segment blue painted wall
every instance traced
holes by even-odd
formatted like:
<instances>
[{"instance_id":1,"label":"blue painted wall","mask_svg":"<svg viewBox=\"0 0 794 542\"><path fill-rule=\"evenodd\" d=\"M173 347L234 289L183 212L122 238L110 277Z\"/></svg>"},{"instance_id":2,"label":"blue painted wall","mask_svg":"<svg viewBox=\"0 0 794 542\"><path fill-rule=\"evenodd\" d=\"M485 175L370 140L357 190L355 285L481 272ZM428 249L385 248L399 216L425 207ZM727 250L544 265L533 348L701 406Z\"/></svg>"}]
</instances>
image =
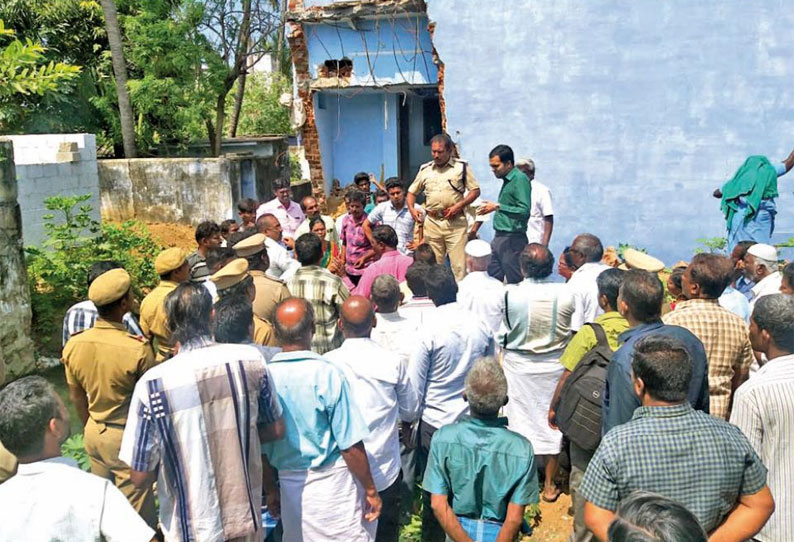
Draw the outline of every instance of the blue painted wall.
<instances>
[{"instance_id":1,"label":"blue painted wall","mask_svg":"<svg viewBox=\"0 0 794 542\"><path fill-rule=\"evenodd\" d=\"M403 17L356 21L356 30L351 29L346 23L340 21L332 24L305 24L304 28L309 54L309 66L312 77L317 77L317 66L330 59L349 58L353 63L353 75L350 81L350 86L404 84L435 84L437 80L437 68L432 61L432 45L427 27L427 18L418 14Z\"/></svg>"},{"instance_id":2,"label":"blue painted wall","mask_svg":"<svg viewBox=\"0 0 794 542\"><path fill-rule=\"evenodd\" d=\"M627 242L643 247L670 264L690 257L698 237L723 235L725 225L711 191L729 177L749 154L764 154L779 161L794 147L794 12L789 1L683 0L656 1L490 0L487 4L465 0L427 0L429 19L437 24L433 42L445 66L445 95L448 126L482 184L485 198L497 198L499 184L488 169L487 152L498 143L509 143L519 156L532 156L537 164L537 178L551 187L555 201L555 230L551 245L556 255L579 232L592 231L608 244ZM794 236L794 171L782 179L775 242Z\"/></svg>"},{"instance_id":3,"label":"blue painted wall","mask_svg":"<svg viewBox=\"0 0 794 542\"><path fill-rule=\"evenodd\" d=\"M386 177L397 175L398 163L397 101L402 95L383 91L366 89L355 92L347 91L343 93L334 91L317 92L314 97L324 174L328 188L333 178L339 179L343 187L351 183L354 175L360 171L373 172L379 177L382 165ZM320 101L324 102L325 110L318 107Z\"/></svg>"}]
</instances>

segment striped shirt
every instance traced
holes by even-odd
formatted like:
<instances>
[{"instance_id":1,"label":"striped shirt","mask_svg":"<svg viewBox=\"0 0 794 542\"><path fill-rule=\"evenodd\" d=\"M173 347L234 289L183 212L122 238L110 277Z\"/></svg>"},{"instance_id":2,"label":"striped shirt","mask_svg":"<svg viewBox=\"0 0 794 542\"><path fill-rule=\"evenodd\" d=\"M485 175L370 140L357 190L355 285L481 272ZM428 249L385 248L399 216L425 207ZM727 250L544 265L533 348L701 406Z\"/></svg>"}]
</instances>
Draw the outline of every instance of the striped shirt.
<instances>
[{"instance_id":1,"label":"striped shirt","mask_svg":"<svg viewBox=\"0 0 794 542\"><path fill-rule=\"evenodd\" d=\"M630 421L613 429L604 436L584 475L579 491L583 498L600 508L612 511L632 492L637 490L654 492L675 500L689 509L698 519L707 532L714 530L732 510L741 496L754 494L764 488L766 483L766 469L748 441L736 427L702 412L693 410L689 402L675 405L638 408Z\"/></svg>"},{"instance_id":2,"label":"striped shirt","mask_svg":"<svg viewBox=\"0 0 794 542\"><path fill-rule=\"evenodd\" d=\"M160 521L167 541L221 542L235 538L261 540L261 501L262 469L257 426L273 423L282 416L282 411L264 359L257 349L247 345L217 344L206 338L198 338L183 345L177 355L146 372L135 388L118 458L135 470L147 472L158 468L158 494L160 501Z\"/></svg>"},{"instance_id":3,"label":"striped shirt","mask_svg":"<svg viewBox=\"0 0 794 542\"><path fill-rule=\"evenodd\" d=\"M740 428L769 470L769 486L776 504L775 512L755 538L761 542L794 541L794 444L794 354L772 359L763 365L757 373L736 391L731 418L731 422Z\"/></svg>"},{"instance_id":4,"label":"striped shirt","mask_svg":"<svg viewBox=\"0 0 794 542\"><path fill-rule=\"evenodd\" d=\"M676 309L663 317L663 323L670 325L676 325L687 329L700 339L705 349L708 366L710 413L714 416L727 420L729 415L729 407L732 391L732 380L735 374L749 371L754 358L746 324L742 318L721 307L717 299L690 299L677 304Z\"/></svg>"},{"instance_id":5,"label":"striped shirt","mask_svg":"<svg viewBox=\"0 0 794 542\"><path fill-rule=\"evenodd\" d=\"M67 310L63 320L62 345L65 346L69 339L76 333L92 328L95 324L98 314L95 304L89 300L85 300L74 305ZM130 334L138 336L144 335L136 318L133 313L129 312L123 316L123 324Z\"/></svg>"},{"instance_id":6,"label":"striped shirt","mask_svg":"<svg viewBox=\"0 0 794 542\"><path fill-rule=\"evenodd\" d=\"M322 354L339 347L343 341L343 336L337 325L343 303L351 294L340 277L321 267L315 265L300 267L287 283L287 287L293 296L305 299L312 305L315 313L315 331L312 341L312 351Z\"/></svg>"}]
</instances>

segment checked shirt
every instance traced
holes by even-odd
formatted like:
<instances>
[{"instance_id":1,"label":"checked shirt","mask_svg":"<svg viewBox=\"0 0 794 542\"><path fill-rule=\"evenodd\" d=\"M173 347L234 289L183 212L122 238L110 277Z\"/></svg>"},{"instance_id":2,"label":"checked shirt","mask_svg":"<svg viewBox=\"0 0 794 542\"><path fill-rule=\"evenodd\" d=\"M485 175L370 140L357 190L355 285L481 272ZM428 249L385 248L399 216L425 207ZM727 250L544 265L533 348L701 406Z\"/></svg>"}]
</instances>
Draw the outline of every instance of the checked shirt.
<instances>
[{"instance_id":1,"label":"checked shirt","mask_svg":"<svg viewBox=\"0 0 794 542\"><path fill-rule=\"evenodd\" d=\"M708 533L716 528L735 505L740 496L756 493L766 485L766 469L746 438L737 427L692 408L689 402L680 405L638 408L630 421L615 428L605 435L587 469L579 490L584 499L603 509L615 511L620 501L636 490L654 492L675 500L688 508L698 519Z\"/></svg>"},{"instance_id":2,"label":"checked shirt","mask_svg":"<svg viewBox=\"0 0 794 542\"><path fill-rule=\"evenodd\" d=\"M703 344L708 362L709 395L710 401L710 415L728 420L733 378L735 373L748 371L754 359L746 324L742 318L721 307L717 299L690 299L677 304L676 309L663 317L663 323L670 325L676 325L686 328L699 338Z\"/></svg>"}]
</instances>

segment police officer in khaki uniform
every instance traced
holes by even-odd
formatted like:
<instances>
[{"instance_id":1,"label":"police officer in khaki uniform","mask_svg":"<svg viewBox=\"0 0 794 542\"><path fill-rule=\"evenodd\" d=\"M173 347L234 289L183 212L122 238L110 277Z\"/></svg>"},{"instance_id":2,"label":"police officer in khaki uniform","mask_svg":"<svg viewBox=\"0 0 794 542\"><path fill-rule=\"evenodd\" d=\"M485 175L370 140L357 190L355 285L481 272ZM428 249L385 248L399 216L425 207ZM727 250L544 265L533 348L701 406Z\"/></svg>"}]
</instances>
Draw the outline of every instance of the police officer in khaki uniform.
<instances>
[{"instance_id":1,"label":"police officer in khaki uniform","mask_svg":"<svg viewBox=\"0 0 794 542\"><path fill-rule=\"evenodd\" d=\"M240 296L248 299L249 303L253 303L256 293L253 278L248 271L248 262L242 257L231 261L210 277L217 287L219 299L231 296ZM278 346L272 324L268 321L254 314L253 318L254 328L253 342L265 346Z\"/></svg>"},{"instance_id":2,"label":"police officer in khaki uniform","mask_svg":"<svg viewBox=\"0 0 794 542\"><path fill-rule=\"evenodd\" d=\"M124 269L118 268L106 272L96 278L89 288L88 297L97 306L98 318L93 328L73 334L65 346L62 359L71 398L85 428L85 449L90 459L92 473L113 481L147 523L156 530L157 525L152 487L137 489L130 479L130 468L117 458L135 384L145 372L156 364L152 350L145 338L129 334L122 322L123 317L133 305L130 276Z\"/></svg>"},{"instance_id":3,"label":"police officer in khaki uniform","mask_svg":"<svg viewBox=\"0 0 794 542\"><path fill-rule=\"evenodd\" d=\"M465 276L465 244L467 240L468 223L464 211L480 194L478 183L466 162L454 157L454 143L447 134L439 134L431 139L431 149L433 160L421 166L415 180L409 188L406 201L409 211L417 223L423 222L419 212L414 209L417 195L424 192L426 199L425 206L427 215L424 221L424 239L434 251L437 261L443 262L448 254L455 278L459 281Z\"/></svg>"},{"instance_id":4,"label":"police officer in khaki uniform","mask_svg":"<svg viewBox=\"0 0 794 542\"><path fill-rule=\"evenodd\" d=\"M247 259L248 264L248 271L253 279L255 290L255 297L253 303L253 311L255 315L264 320L271 321L277 304L290 296L289 290L281 280L265 275L270 263L265 244L266 235L252 232L252 234L236 243L233 248L238 257Z\"/></svg>"},{"instance_id":5,"label":"police officer in khaki uniform","mask_svg":"<svg viewBox=\"0 0 794 542\"><path fill-rule=\"evenodd\" d=\"M166 296L171 292L181 283L189 279L190 271L185 250L176 247L167 249L160 253L155 260L154 264L156 273L160 276L161 281L142 301L140 307L140 324L145 336L152 341L157 361L163 361L173 356L173 345L171 341L164 304Z\"/></svg>"}]
</instances>

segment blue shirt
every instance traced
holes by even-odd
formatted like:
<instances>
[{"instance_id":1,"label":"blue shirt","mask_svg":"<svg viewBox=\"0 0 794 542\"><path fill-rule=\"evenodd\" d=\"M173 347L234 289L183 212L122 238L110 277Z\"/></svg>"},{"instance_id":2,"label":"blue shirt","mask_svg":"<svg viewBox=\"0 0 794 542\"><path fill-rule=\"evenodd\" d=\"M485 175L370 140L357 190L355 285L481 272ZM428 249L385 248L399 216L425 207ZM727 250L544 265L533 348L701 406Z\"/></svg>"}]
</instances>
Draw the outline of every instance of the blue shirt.
<instances>
[{"instance_id":1,"label":"blue shirt","mask_svg":"<svg viewBox=\"0 0 794 542\"><path fill-rule=\"evenodd\" d=\"M508 504L526 505L538 502L538 483L534 452L531 443L519 434L507 429L507 418L486 419L467 417L456 423L442 427L433 435L428 462L423 481L423 488L430 493L452 497L452 507L456 515L476 519L483 519L500 522L505 521Z\"/></svg>"},{"instance_id":2,"label":"blue shirt","mask_svg":"<svg viewBox=\"0 0 794 542\"><path fill-rule=\"evenodd\" d=\"M390 200L379 204L369 213L367 218L372 226L380 224L391 226L396 232L398 239L398 244L397 249L404 254L412 254L412 250L407 249L406 245L414 240L414 235L415 221L410 213L408 205L404 204L400 210L396 210ZM415 209L421 210L420 205L415 205Z\"/></svg>"},{"instance_id":3,"label":"blue shirt","mask_svg":"<svg viewBox=\"0 0 794 542\"><path fill-rule=\"evenodd\" d=\"M709 413L708 366L704 347L701 341L691 332L683 327L672 325L665 325L660 321L641 324L622 333L618 338L623 344L614 354L608 368L605 393L603 403L603 422L602 433L606 434L614 427L625 423L632 419L634 411L642 405L634 392L631 375L634 346L639 339L650 334L672 337L681 341L693 360L693 374L688 394L689 401L695 409Z\"/></svg>"},{"instance_id":4,"label":"blue shirt","mask_svg":"<svg viewBox=\"0 0 794 542\"><path fill-rule=\"evenodd\" d=\"M267 365L273 377L282 409L286 432L284 439L262 445L262 450L272 466L278 470L304 470L320 468L332 465L341 457L340 450L348 449L365 438L369 432L366 423L351 397L349 384L339 368L316 353L309 351L279 352Z\"/></svg>"}]
</instances>

